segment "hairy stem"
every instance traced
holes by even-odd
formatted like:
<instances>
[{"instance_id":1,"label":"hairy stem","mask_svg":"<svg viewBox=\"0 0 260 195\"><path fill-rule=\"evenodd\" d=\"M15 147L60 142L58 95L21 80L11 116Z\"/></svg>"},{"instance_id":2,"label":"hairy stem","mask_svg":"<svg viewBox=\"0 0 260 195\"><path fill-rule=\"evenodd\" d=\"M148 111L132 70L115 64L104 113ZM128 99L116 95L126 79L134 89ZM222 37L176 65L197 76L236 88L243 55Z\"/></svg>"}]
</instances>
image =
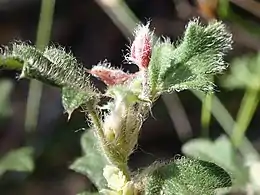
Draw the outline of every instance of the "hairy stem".
<instances>
[{"instance_id":1,"label":"hairy stem","mask_svg":"<svg viewBox=\"0 0 260 195\"><path fill-rule=\"evenodd\" d=\"M127 162L121 160L116 153L115 149L107 143L106 138L105 138L102 125L101 120L96 110L91 104L87 105L87 109L89 114L89 117L94 126L95 132L98 139L100 143L100 146L103 151L105 156L111 164L112 164L118 167L124 174L127 180L130 180L130 174L128 169Z\"/></svg>"}]
</instances>

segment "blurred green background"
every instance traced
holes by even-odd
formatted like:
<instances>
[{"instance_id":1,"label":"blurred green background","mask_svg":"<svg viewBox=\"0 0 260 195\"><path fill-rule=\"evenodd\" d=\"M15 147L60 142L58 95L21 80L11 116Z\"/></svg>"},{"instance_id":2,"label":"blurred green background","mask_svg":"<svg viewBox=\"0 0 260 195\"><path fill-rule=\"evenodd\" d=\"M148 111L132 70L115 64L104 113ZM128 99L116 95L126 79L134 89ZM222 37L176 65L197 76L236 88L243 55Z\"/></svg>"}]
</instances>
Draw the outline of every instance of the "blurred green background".
<instances>
[{"instance_id":1,"label":"blurred green background","mask_svg":"<svg viewBox=\"0 0 260 195\"><path fill-rule=\"evenodd\" d=\"M213 19L222 19L234 36L234 49L225 59L232 64L226 74L215 77L215 81L218 86L215 94L221 101L220 106L214 96L206 96L206 100L201 94L186 91L165 96L159 99L153 110L153 117L148 118L142 129L137 150L130 158L129 165L132 170L149 165L156 160L169 159L182 152L182 145L194 138L209 138L213 140L224 133L228 133L241 153L256 154L251 145L260 152L260 138L259 123L260 111L258 107L260 83L260 58L258 52L260 48L260 1L249 0L245 1L235 0L98 0L31 0L0 0L0 45L6 45L15 40L20 40L35 44L40 49L48 44L60 45L71 51L86 68L90 68L97 63L106 59L116 67L121 67L127 71L134 72L138 70L135 65L121 64L126 53L126 46L132 38L132 32L136 23L151 20L151 25L157 36L169 36L173 42L178 40L182 34L188 21L194 17L201 17L202 22L206 23ZM87 178L67 168L81 153L79 138L87 127L84 113L78 112L73 113L71 120L67 122L67 116L63 113L59 89L26 80L17 80L18 72L0 70L0 195L14 195L18 194L35 195L72 195L85 189L91 189L95 188ZM94 83L102 89L106 86L98 80L93 79ZM233 122L226 113L227 110L236 121L238 125L233 127ZM214 117L211 117L208 107L212 108ZM18 153L7 156L13 151ZM244 133L249 140L244 140ZM245 147L239 149L244 143ZM11 171L17 170L22 172Z\"/></svg>"}]
</instances>

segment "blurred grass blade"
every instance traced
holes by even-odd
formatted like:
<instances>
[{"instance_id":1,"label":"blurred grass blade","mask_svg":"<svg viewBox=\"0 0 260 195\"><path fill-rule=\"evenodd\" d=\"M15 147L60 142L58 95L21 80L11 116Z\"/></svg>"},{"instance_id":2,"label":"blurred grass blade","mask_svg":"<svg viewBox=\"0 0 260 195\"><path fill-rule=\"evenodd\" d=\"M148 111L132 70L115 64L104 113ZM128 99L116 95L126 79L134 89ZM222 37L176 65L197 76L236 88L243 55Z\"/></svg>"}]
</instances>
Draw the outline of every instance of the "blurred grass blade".
<instances>
[{"instance_id":1,"label":"blurred grass blade","mask_svg":"<svg viewBox=\"0 0 260 195\"><path fill-rule=\"evenodd\" d=\"M11 109L10 100L10 95L13 88L13 83L9 80L1 80L0 83L0 89L1 93L0 100L0 117L4 117L10 115L12 111Z\"/></svg>"},{"instance_id":2,"label":"blurred grass blade","mask_svg":"<svg viewBox=\"0 0 260 195\"><path fill-rule=\"evenodd\" d=\"M210 109L211 111L212 98L213 94L211 93L204 95L204 100L202 102L201 120L202 129L202 133L201 133L203 137L209 137L209 129L211 118L211 114Z\"/></svg>"},{"instance_id":3,"label":"blurred grass blade","mask_svg":"<svg viewBox=\"0 0 260 195\"><path fill-rule=\"evenodd\" d=\"M138 24L138 19L132 11L125 2L124 0L112 0L114 1L108 0L96 0L97 4L102 8L114 23L120 30L124 35L124 36L128 38L133 36L132 32L136 27L137 22Z\"/></svg>"},{"instance_id":4,"label":"blurred grass blade","mask_svg":"<svg viewBox=\"0 0 260 195\"><path fill-rule=\"evenodd\" d=\"M242 89L246 88L246 91L242 100L238 113L237 117L237 121L233 129L231 137L233 144L237 147L239 147L243 138L246 134L246 130L247 130L257 108L259 101L259 92L260 88L259 84L260 80L259 78L260 72L260 53L254 55L248 55L239 57L232 61L232 65L230 70L230 74L226 76L223 82L223 85L228 88L235 89Z\"/></svg>"},{"instance_id":5,"label":"blurred grass blade","mask_svg":"<svg viewBox=\"0 0 260 195\"><path fill-rule=\"evenodd\" d=\"M214 116L221 126L226 133L230 136L232 135L232 129L234 128L235 122L229 113L220 101L214 94L212 97L212 107L211 112L213 116ZM245 137L244 137L241 145L238 149L245 158L246 160L250 161L260 159L259 155L258 153L249 140ZM196 91L192 91L194 95L200 99L202 102L204 97L203 93Z\"/></svg>"},{"instance_id":6,"label":"blurred grass blade","mask_svg":"<svg viewBox=\"0 0 260 195\"><path fill-rule=\"evenodd\" d=\"M181 140L185 140L190 137L192 137L192 128L184 109L180 100L177 93L173 92L172 94L166 94L162 96L162 97L167 109L172 121L173 121L173 125L174 125L178 135Z\"/></svg>"},{"instance_id":7,"label":"blurred grass blade","mask_svg":"<svg viewBox=\"0 0 260 195\"><path fill-rule=\"evenodd\" d=\"M55 5L55 0L42 0L41 3L40 19L39 20L37 33L36 46L38 49L43 50L45 46L47 46L49 42L51 34L52 23ZM36 80L32 80L30 83L29 91L27 101L26 113L25 118L25 129L28 131L34 130L37 126L41 99L43 85L42 83Z\"/></svg>"},{"instance_id":8,"label":"blurred grass blade","mask_svg":"<svg viewBox=\"0 0 260 195\"><path fill-rule=\"evenodd\" d=\"M246 135L245 136L246 131L257 108L257 106L259 102L259 90L251 89L250 87L248 88L247 88L246 92L242 100L242 102L238 113L237 120L237 121L234 127L231 137L232 143L233 141L234 146L239 148L243 139Z\"/></svg>"}]
</instances>

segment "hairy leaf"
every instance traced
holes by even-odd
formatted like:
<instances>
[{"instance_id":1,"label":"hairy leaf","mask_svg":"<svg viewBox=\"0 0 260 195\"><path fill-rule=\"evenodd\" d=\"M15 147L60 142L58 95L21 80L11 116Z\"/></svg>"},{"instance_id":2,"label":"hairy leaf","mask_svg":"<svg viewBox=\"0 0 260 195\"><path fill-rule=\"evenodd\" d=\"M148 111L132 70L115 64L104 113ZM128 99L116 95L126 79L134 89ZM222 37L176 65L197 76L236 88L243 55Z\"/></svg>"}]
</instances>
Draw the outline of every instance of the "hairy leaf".
<instances>
[{"instance_id":1,"label":"hairy leaf","mask_svg":"<svg viewBox=\"0 0 260 195\"><path fill-rule=\"evenodd\" d=\"M231 173L235 183L239 185L245 184L248 180L248 176L246 167L243 164L243 160L235 150L232 145L228 138L223 135L213 142L207 139L201 139L203 138L195 139L194 139L185 144L182 148L183 153L190 156L215 163L220 166L224 168Z\"/></svg>"},{"instance_id":2,"label":"hairy leaf","mask_svg":"<svg viewBox=\"0 0 260 195\"><path fill-rule=\"evenodd\" d=\"M158 92L165 91L165 92L178 91L186 89L195 89L205 91L212 91L214 88L210 75L222 72L227 66L223 59L224 55L231 49L232 38L231 34L227 32L225 26L220 22L211 22L208 26L203 26L196 20L192 20L187 26L184 36L179 45L175 48L166 40L163 44L159 42L154 46L149 69L150 81L151 81L152 91L154 91L155 85Z\"/></svg>"},{"instance_id":3,"label":"hairy leaf","mask_svg":"<svg viewBox=\"0 0 260 195\"><path fill-rule=\"evenodd\" d=\"M62 104L65 110L68 114L68 119L70 119L71 115L73 112L75 110L86 103L87 102L89 102L93 97L93 96L91 97L89 93L82 90L76 90L72 88L67 87L63 87L62 90Z\"/></svg>"},{"instance_id":4,"label":"hairy leaf","mask_svg":"<svg viewBox=\"0 0 260 195\"><path fill-rule=\"evenodd\" d=\"M106 159L102 154L102 153L98 147L98 143L97 139L94 135L93 130L89 130L85 133L84 133L81 139L81 144L83 151L84 155L76 160L69 168L73 170L87 176L94 183L96 187L100 190L106 187L106 181L104 177L103 176L103 169L105 165L109 164Z\"/></svg>"},{"instance_id":5,"label":"hairy leaf","mask_svg":"<svg viewBox=\"0 0 260 195\"><path fill-rule=\"evenodd\" d=\"M7 68L15 68L19 67L23 70L19 78L27 78L36 79L45 83L56 86L62 88L62 100L65 111L69 113L69 118L74 110L83 104L88 102L88 100L97 100L99 95L97 91L90 83L88 74L84 68L76 59L71 53L66 53L63 48L48 47L43 51L38 50L34 47L24 43L13 43L11 48L7 49L0 59L0 65L6 65Z\"/></svg>"},{"instance_id":6,"label":"hairy leaf","mask_svg":"<svg viewBox=\"0 0 260 195\"><path fill-rule=\"evenodd\" d=\"M84 68L76 59L71 53L66 53L64 49L60 48L51 47L47 47L43 52L39 50L34 47L24 43L16 43L18 42L12 44L12 47L6 50L2 58L3 58L2 63L10 61L19 62L23 64L22 68L22 72L19 78L27 78L36 79L45 83L60 87L69 87L77 89L81 89L89 92L90 93L95 94L95 90L91 85L89 80L89 76Z\"/></svg>"},{"instance_id":7,"label":"hairy leaf","mask_svg":"<svg viewBox=\"0 0 260 195\"><path fill-rule=\"evenodd\" d=\"M160 88L162 84L163 83L158 83L158 78L161 71L163 67L166 67L171 66L171 62L173 57L173 52L174 48L172 44L171 44L169 40L166 40L166 41L162 43L159 41L154 45L152 54L150 62L148 69L149 73L149 80L151 88L151 93L155 96L157 92L161 90Z\"/></svg>"},{"instance_id":8,"label":"hairy leaf","mask_svg":"<svg viewBox=\"0 0 260 195\"><path fill-rule=\"evenodd\" d=\"M59 68L58 72L56 74L61 77L62 82L65 82L64 86L72 87L78 89L83 89L89 92L94 94L95 90L94 92L93 86L90 85L89 76L86 71L85 69L76 59L71 53L66 53L66 51L62 48L49 47L44 50L43 55L50 61L55 65L55 67Z\"/></svg>"},{"instance_id":9,"label":"hairy leaf","mask_svg":"<svg viewBox=\"0 0 260 195\"><path fill-rule=\"evenodd\" d=\"M33 149L30 147L22 147L24 148L19 148L19 149L8 152L5 156L0 159L0 176L6 172L7 171L14 171L29 172L33 171L34 167L33 156Z\"/></svg>"},{"instance_id":10,"label":"hairy leaf","mask_svg":"<svg viewBox=\"0 0 260 195\"><path fill-rule=\"evenodd\" d=\"M226 171L213 163L194 159L182 157L182 158L176 160L167 164L161 165L156 165L152 168L151 168L150 172L146 177L144 181L145 183L145 195L163 194L166 195L176 195L191 194L198 195L202 194L207 195L215 194L215 189L221 188L230 187L232 183L230 177Z\"/></svg>"}]
</instances>

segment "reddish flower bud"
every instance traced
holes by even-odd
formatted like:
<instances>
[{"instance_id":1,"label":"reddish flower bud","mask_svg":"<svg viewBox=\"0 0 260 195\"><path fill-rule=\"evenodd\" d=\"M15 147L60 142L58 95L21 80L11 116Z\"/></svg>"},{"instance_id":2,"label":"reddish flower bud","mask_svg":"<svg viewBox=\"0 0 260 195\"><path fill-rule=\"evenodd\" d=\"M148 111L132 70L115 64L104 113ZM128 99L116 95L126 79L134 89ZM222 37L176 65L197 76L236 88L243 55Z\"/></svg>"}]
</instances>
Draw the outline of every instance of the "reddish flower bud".
<instances>
[{"instance_id":1,"label":"reddish flower bud","mask_svg":"<svg viewBox=\"0 0 260 195\"><path fill-rule=\"evenodd\" d=\"M140 69L147 69L147 68L149 64L152 51L152 33L149 29L149 23L146 25L139 25L135 31L135 38L131 46L130 51L130 55L128 58L128 60L134 63L139 66Z\"/></svg>"},{"instance_id":2,"label":"reddish flower bud","mask_svg":"<svg viewBox=\"0 0 260 195\"><path fill-rule=\"evenodd\" d=\"M128 80L129 79L133 77L133 74L130 74L126 73L119 69L112 69L112 68L99 65L96 65L98 66L94 66L91 70L88 70L88 73L92 74L94 76L99 78L107 85L113 85L122 84Z\"/></svg>"}]
</instances>

